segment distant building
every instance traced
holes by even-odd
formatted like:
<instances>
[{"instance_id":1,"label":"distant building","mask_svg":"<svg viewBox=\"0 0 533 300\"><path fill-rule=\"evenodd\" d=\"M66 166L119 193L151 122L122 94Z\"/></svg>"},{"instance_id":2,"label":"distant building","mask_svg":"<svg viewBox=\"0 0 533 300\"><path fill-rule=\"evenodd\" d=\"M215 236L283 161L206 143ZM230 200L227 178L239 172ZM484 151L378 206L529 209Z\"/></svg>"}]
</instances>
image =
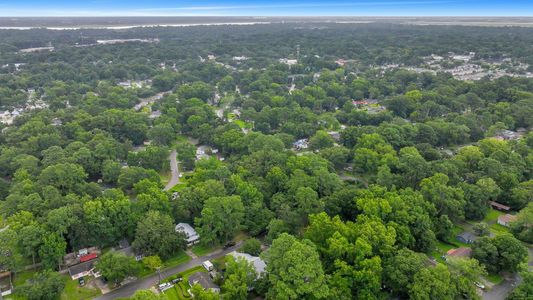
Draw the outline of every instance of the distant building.
<instances>
[{"instance_id":1,"label":"distant building","mask_svg":"<svg viewBox=\"0 0 533 300\"><path fill-rule=\"evenodd\" d=\"M446 260L450 257L457 257L466 258L470 257L470 256L472 252L471 248L465 247L459 247L461 248L457 248L448 250L446 254L443 258Z\"/></svg>"},{"instance_id":2,"label":"distant building","mask_svg":"<svg viewBox=\"0 0 533 300\"><path fill-rule=\"evenodd\" d=\"M266 266L265 262L259 257L250 255L250 254L245 253L241 253L234 251L228 254L228 255L232 256L236 259L240 258L245 260L249 262L254 268L257 274L258 278L262 277L265 272Z\"/></svg>"},{"instance_id":3,"label":"distant building","mask_svg":"<svg viewBox=\"0 0 533 300\"><path fill-rule=\"evenodd\" d=\"M207 273L203 272L197 272L190 275L189 274L188 281L190 287L191 287L196 284L199 284L203 289L212 291L218 293L220 292L220 287L213 282L211 278Z\"/></svg>"},{"instance_id":4,"label":"distant building","mask_svg":"<svg viewBox=\"0 0 533 300\"><path fill-rule=\"evenodd\" d=\"M300 150L307 149L309 145L308 139L300 139L293 143L293 148L297 150Z\"/></svg>"},{"instance_id":5,"label":"distant building","mask_svg":"<svg viewBox=\"0 0 533 300\"><path fill-rule=\"evenodd\" d=\"M327 132L329 136L333 138L336 142L339 142L340 140L340 133L336 131L330 131L328 132Z\"/></svg>"},{"instance_id":6,"label":"distant building","mask_svg":"<svg viewBox=\"0 0 533 300\"><path fill-rule=\"evenodd\" d=\"M177 232L181 232L185 234L186 238L187 246L191 246L199 242L200 241L200 237L198 234L192 226L186 223L180 223L176 225L175 230Z\"/></svg>"},{"instance_id":7,"label":"distant building","mask_svg":"<svg viewBox=\"0 0 533 300\"><path fill-rule=\"evenodd\" d=\"M509 223L517 220L517 216L508 214L506 214L498 217L497 223L503 226L509 227Z\"/></svg>"},{"instance_id":8,"label":"distant building","mask_svg":"<svg viewBox=\"0 0 533 300\"><path fill-rule=\"evenodd\" d=\"M510 209L510 207L499 203L494 201L491 201L490 203L491 207L497 210L504 211L509 211Z\"/></svg>"},{"instance_id":9,"label":"distant building","mask_svg":"<svg viewBox=\"0 0 533 300\"><path fill-rule=\"evenodd\" d=\"M456 236L456 239L461 242L464 243L469 244L474 242L477 238L473 233L468 232L464 232Z\"/></svg>"}]
</instances>

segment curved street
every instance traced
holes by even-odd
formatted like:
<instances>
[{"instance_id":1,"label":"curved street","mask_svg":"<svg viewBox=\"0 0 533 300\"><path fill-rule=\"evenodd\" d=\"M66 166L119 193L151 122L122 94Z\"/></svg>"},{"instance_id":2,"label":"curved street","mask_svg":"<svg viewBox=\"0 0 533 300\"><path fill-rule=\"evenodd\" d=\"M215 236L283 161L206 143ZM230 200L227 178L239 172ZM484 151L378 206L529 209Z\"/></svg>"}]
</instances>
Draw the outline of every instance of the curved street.
<instances>
[{"instance_id":1,"label":"curved street","mask_svg":"<svg viewBox=\"0 0 533 300\"><path fill-rule=\"evenodd\" d=\"M179 167L176 155L177 155L177 151L175 149L173 150L172 150L169 156L170 165L171 177L170 179L164 188L165 191L169 190L177 184L179 183Z\"/></svg>"}]
</instances>

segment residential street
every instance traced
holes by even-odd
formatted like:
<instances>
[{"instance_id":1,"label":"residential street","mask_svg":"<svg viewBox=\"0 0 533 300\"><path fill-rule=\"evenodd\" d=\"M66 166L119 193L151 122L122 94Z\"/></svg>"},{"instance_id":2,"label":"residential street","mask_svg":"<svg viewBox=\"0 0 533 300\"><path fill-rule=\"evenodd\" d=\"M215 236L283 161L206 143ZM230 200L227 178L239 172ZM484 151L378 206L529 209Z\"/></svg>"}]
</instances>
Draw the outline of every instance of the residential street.
<instances>
[{"instance_id":1,"label":"residential street","mask_svg":"<svg viewBox=\"0 0 533 300\"><path fill-rule=\"evenodd\" d=\"M96 298L96 300L108 300L133 296L132 295L138 290L143 289L148 289L158 283L158 275L154 273L153 275L127 284L108 293ZM218 258L238 249L242 245L242 240L234 246L223 250L220 249L210 254L193 259L188 262L162 271L162 278L168 277L174 274L182 272L194 267L201 265L204 261Z\"/></svg>"},{"instance_id":2,"label":"residential street","mask_svg":"<svg viewBox=\"0 0 533 300\"><path fill-rule=\"evenodd\" d=\"M171 177L169 181L164 188L165 191L169 190L177 184L179 183L179 173L178 162L176 157L177 153L175 149L170 153L169 157L171 173Z\"/></svg>"}]
</instances>

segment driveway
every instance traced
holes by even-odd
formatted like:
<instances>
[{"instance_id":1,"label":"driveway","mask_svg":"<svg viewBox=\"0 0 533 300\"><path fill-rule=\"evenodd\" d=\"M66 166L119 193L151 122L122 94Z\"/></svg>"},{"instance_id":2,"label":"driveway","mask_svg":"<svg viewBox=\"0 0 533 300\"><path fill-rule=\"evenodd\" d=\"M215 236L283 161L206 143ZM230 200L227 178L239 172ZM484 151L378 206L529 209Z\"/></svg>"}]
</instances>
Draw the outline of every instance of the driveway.
<instances>
[{"instance_id":1,"label":"driveway","mask_svg":"<svg viewBox=\"0 0 533 300\"><path fill-rule=\"evenodd\" d=\"M128 297L132 296L137 290L144 289L149 289L154 285L158 284L159 278L157 274L154 274L150 276L124 285L108 293L94 299L97 300L109 300ZM234 246L224 250L220 249L207 255L193 259L183 264L160 271L162 278L166 278L177 273L179 273L200 265L205 261L222 257L233 251L234 251L241 247L242 241Z\"/></svg>"},{"instance_id":2,"label":"driveway","mask_svg":"<svg viewBox=\"0 0 533 300\"><path fill-rule=\"evenodd\" d=\"M164 188L165 191L169 190L177 184L179 183L179 169L178 162L176 157L177 153L175 149L170 153L169 157L171 173L171 177L169 181Z\"/></svg>"},{"instance_id":3,"label":"driveway","mask_svg":"<svg viewBox=\"0 0 533 300\"><path fill-rule=\"evenodd\" d=\"M510 292L520 283L521 279L519 275L515 275L511 278L505 280L499 284L494 286L491 290L484 293L483 292L482 299L485 300L502 300L506 299Z\"/></svg>"}]
</instances>

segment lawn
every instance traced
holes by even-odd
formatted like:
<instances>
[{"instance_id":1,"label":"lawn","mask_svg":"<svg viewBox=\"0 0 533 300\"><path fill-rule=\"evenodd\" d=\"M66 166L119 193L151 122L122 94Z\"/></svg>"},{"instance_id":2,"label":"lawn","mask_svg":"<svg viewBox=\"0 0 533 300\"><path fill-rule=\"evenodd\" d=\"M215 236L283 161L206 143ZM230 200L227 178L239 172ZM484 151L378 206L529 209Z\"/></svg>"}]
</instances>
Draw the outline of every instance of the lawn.
<instances>
[{"instance_id":1,"label":"lawn","mask_svg":"<svg viewBox=\"0 0 533 300\"><path fill-rule=\"evenodd\" d=\"M196 245L191 248L192 252L198 256L203 256L212 252L218 248L216 247L214 247L202 245Z\"/></svg>"},{"instance_id":2,"label":"lawn","mask_svg":"<svg viewBox=\"0 0 533 300\"><path fill-rule=\"evenodd\" d=\"M488 214L487 214L483 220L483 222L490 224L493 223L497 222L497 220L500 215L504 215L504 213L494 209L490 209Z\"/></svg>"},{"instance_id":3,"label":"lawn","mask_svg":"<svg viewBox=\"0 0 533 300\"><path fill-rule=\"evenodd\" d=\"M496 234L494 235L499 235L509 233L509 228L496 223L492 224L489 227L492 233Z\"/></svg>"},{"instance_id":4,"label":"lawn","mask_svg":"<svg viewBox=\"0 0 533 300\"><path fill-rule=\"evenodd\" d=\"M492 284L496 285L502 282L503 281L503 277L501 275L497 274L490 274L486 276L486 279L492 283Z\"/></svg>"},{"instance_id":5,"label":"lawn","mask_svg":"<svg viewBox=\"0 0 533 300\"><path fill-rule=\"evenodd\" d=\"M93 278L86 278L87 282L85 287L80 287L77 280L71 280L69 276L64 276L66 281L65 287L61 295L61 300L67 300L74 299L78 300L91 299L101 294L100 290L97 288L89 285L91 281L96 280Z\"/></svg>"},{"instance_id":6,"label":"lawn","mask_svg":"<svg viewBox=\"0 0 533 300\"><path fill-rule=\"evenodd\" d=\"M172 187L169 191L170 193L177 192L181 191L182 190L186 187L187 187L187 183L185 182L181 182L181 177L180 179L180 183L179 183Z\"/></svg>"},{"instance_id":7,"label":"lawn","mask_svg":"<svg viewBox=\"0 0 533 300\"><path fill-rule=\"evenodd\" d=\"M191 258L183 251L179 251L178 253L164 261L163 260L163 264L162 269L163 269L179 265L184 263L190 260ZM140 266L139 271L137 274L138 277L141 278L148 276L154 273L151 269L147 268L142 262L142 259L139 263Z\"/></svg>"},{"instance_id":8,"label":"lawn","mask_svg":"<svg viewBox=\"0 0 533 300\"><path fill-rule=\"evenodd\" d=\"M191 258L184 252L186 251L180 251L177 253L172 257L168 259L163 262L163 268L166 268L176 266L180 264L182 264L189 261Z\"/></svg>"},{"instance_id":9,"label":"lawn","mask_svg":"<svg viewBox=\"0 0 533 300\"><path fill-rule=\"evenodd\" d=\"M16 273L13 278L13 286L16 287L24 284L28 279L32 278L35 273L37 273L37 270L33 270L29 271L24 271Z\"/></svg>"},{"instance_id":10,"label":"lawn","mask_svg":"<svg viewBox=\"0 0 533 300\"><path fill-rule=\"evenodd\" d=\"M454 245L442 242L441 241L437 241L436 249L435 250L431 252L431 256L435 258L438 262L443 263L445 263L445 260L441 257L446 254L448 250L455 248L457 247Z\"/></svg>"}]
</instances>

